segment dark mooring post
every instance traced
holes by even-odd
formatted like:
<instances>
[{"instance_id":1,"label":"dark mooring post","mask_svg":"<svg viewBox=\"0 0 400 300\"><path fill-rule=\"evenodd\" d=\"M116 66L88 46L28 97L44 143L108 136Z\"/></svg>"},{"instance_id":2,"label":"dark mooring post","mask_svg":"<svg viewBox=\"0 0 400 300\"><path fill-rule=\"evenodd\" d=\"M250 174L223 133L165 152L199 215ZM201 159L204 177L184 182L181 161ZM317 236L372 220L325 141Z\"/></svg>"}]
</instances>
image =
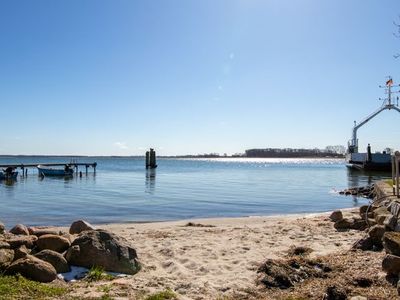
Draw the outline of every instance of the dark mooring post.
<instances>
[{"instance_id":1,"label":"dark mooring post","mask_svg":"<svg viewBox=\"0 0 400 300\"><path fill-rule=\"evenodd\" d=\"M146 153L146 169L153 169L157 167L156 160L156 154L154 150L154 149L151 148L149 152L148 150Z\"/></svg>"}]
</instances>

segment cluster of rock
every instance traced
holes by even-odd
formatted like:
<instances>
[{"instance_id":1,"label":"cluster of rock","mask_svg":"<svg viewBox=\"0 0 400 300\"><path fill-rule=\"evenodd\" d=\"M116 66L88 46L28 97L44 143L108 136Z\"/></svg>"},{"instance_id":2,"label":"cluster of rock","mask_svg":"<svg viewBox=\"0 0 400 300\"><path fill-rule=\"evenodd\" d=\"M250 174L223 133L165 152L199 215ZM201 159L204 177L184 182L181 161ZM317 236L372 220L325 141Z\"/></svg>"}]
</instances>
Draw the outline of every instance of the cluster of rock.
<instances>
[{"instance_id":1,"label":"cluster of rock","mask_svg":"<svg viewBox=\"0 0 400 300\"><path fill-rule=\"evenodd\" d=\"M375 192L374 185L370 185L370 186L359 187L355 187L349 188L339 192L339 194L348 196L349 195L355 196L358 197L362 197L370 199L372 199L374 198L376 194Z\"/></svg>"},{"instance_id":2,"label":"cluster of rock","mask_svg":"<svg viewBox=\"0 0 400 300\"><path fill-rule=\"evenodd\" d=\"M398 291L400 296L400 206L400 201L396 198L387 195L379 198L377 196L374 202L370 205L361 206L359 212L360 218L344 218L340 211L333 212L330 217L335 223L335 228L339 230L352 229L366 230L367 235L352 246L356 249L379 251L383 249L386 253L382 263L382 268L387 273L389 281L396 282Z\"/></svg>"},{"instance_id":3,"label":"cluster of rock","mask_svg":"<svg viewBox=\"0 0 400 300\"><path fill-rule=\"evenodd\" d=\"M80 220L72 223L69 233L42 227L27 227L21 224L14 226L8 233L0 221L0 272L11 275L19 273L23 276L39 282L51 282L57 278L57 274L69 272L71 265L89 268L96 266L101 267L106 271L117 272L127 274L135 274L141 269L135 249L131 247L125 239L105 230L95 228L87 222Z\"/></svg>"}]
</instances>

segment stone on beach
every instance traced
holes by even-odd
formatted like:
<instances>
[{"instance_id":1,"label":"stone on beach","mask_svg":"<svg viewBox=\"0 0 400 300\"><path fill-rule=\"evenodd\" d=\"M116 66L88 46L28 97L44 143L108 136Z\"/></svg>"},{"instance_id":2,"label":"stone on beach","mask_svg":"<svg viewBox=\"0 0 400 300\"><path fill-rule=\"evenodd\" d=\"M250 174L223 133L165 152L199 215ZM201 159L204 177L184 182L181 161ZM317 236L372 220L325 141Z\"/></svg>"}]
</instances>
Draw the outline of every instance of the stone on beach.
<instances>
[{"instance_id":1,"label":"stone on beach","mask_svg":"<svg viewBox=\"0 0 400 300\"><path fill-rule=\"evenodd\" d=\"M9 249L0 249L0 270L2 270L6 268L14 259L14 251Z\"/></svg>"},{"instance_id":2,"label":"stone on beach","mask_svg":"<svg viewBox=\"0 0 400 300\"><path fill-rule=\"evenodd\" d=\"M31 235L35 235L35 236L39 237L46 234L58 235L58 231L47 228L40 228L32 227L28 227L29 232Z\"/></svg>"},{"instance_id":3,"label":"stone on beach","mask_svg":"<svg viewBox=\"0 0 400 300\"><path fill-rule=\"evenodd\" d=\"M15 249L14 250L14 260L15 260L26 257L29 253L30 255L30 250L24 245L23 245Z\"/></svg>"},{"instance_id":4,"label":"stone on beach","mask_svg":"<svg viewBox=\"0 0 400 300\"><path fill-rule=\"evenodd\" d=\"M1 221L0 224L0 234L3 234L5 231L5 227L3 223Z\"/></svg>"},{"instance_id":5,"label":"stone on beach","mask_svg":"<svg viewBox=\"0 0 400 300\"><path fill-rule=\"evenodd\" d=\"M84 231L76 238L67 252L66 257L67 261L72 265L80 266L90 268L94 266L98 266L102 267L107 271L118 272L128 274L136 274L140 269L140 264L135 249L129 246L128 242L123 238L105 230L98 229L100 230L88 231Z\"/></svg>"},{"instance_id":6,"label":"stone on beach","mask_svg":"<svg viewBox=\"0 0 400 300\"><path fill-rule=\"evenodd\" d=\"M16 235L29 235L29 233L28 229L25 225L21 224L18 224L14 226L9 232Z\"/></svg>"},{"instance_id":7,"label":"stone on beach","mask_svg":"<svg viewBox=\"0 0 400 300\"><path fill-rule=\"evenodd\" d=\"M368 234L370 238L374 245L379 246L377 247L382 247L382 239L385 232L385 226L381 225L374 225L369 229Z\"/></svg>"},{"instance_id":8,"label":"stone on beach","mask_svg":"<svg viewBox=\"0 0 400 300\"><path fill-rule=\"evenodd\" d=\"M69 240L67 238L57 235L50 234L46 234L39 237L36 243L39 250L43 250L47 249L52 250L58 252L63 252L68 249L70 245L71 245Z\"/></svg>"},{"instance_id":9,"label":"stone on beach","mask_svg":"<svg viewBox=\"0 0 400 300\"><path fill-rule=\"evenodd\" d=\"M78 221L74 221L71 225L69 231L70 234L79 234L84 231L93 230L96 228L89 223L83 220L76 220Z\"/></svg>"},{"instance_id":10,"label":"stone on beach","mask_svg":"<svg viewBox=\"0 0 400 300\"><path fill-rule=\"evenodd\" d=\"M36 242L38 238L35 236L11 236L6 239L6 241L10 246L10 248L14 249L24 245L28 248L33 248L35 243Z\"/></svg>"},{"instance_id":11,"label":"stone on beach","mask_svg":"<svg viewBox=\"0 0 400 300\"><path fill-rule=\"evenodd\" d=\"M339 210L335 210L337 211L333 211L330 216L329 218L334 222L336 222L343 219L343 215L341 211Z\"/></svg>"},{"instance_id":12,"label":"stone on beach","mask_svg":"<svg viewBox=\"0 0 400 300\"><path fill-rule=\"evenodd\" d=\"M19 259L13 262L6 270L6 274L14 275L19 273L23 276L30 279L41 282L51 282L57 278L57 273L55 269L51 264L33 256L29 255L24 258Z\"/></svg>"},{"instance_id":13,"label":"stone on beach","mask_svg":"<svg viewBox=\"0 0 400 300\"><path fill-rule=\"evenodd\" d=\"M70 268L67 261L60 253L50 250L43 250L38 253L34 255L36 257L40 259L49 263L56 269L57 273L62 273L69 272Z\"/></svg>"},{"instance_id":14,"label":"stone on beach","mask_svg":"<svg viewBox=\"0 0 400 300\"><path fill-rule=\"evenodd\" d=\"M382 269L387 273L391 275L395 275L397 276L400 272L400 257L393 255L389 254L387 255L386 255L382 262Z\"/></svg>"},{"instance_id":15,"label":"stone on beach","mask_svg":"<svg viewBox=\"0 0 400 300\"><path fill-rule=\"evenodd\" d=\"M387 253L392 254L398 256L400 256L400 233L398 232L385 232L383 236L383 245Z\"/></svg>"},{"instance_id":16,"label":"stone on beach","mask_svg":"<svg viewBox=\"0 0 400 300\"><path fill-rule=\"evenodd\" d=\"M368 250L372 250L373 248L374 244L371 238L370 237L366 237L357 241L353 244L352 249L359 249L364 251Z\"/></svg>"}]
</instances>

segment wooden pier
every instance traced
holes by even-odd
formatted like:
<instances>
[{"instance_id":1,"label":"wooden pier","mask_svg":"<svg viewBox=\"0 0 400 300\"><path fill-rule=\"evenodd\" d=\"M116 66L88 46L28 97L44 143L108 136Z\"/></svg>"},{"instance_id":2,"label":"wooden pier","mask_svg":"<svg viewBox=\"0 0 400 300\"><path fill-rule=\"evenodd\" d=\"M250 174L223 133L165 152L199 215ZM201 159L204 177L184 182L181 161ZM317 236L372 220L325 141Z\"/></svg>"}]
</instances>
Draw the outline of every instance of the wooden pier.
<instances>
[{"instance_id":1,"label":"wooden pier","mask_svg":"<svg viewBox=\"0 0 400 300\"><path fill-rule=\"evenodd\" d=\"M39 165L50 167L56 167L65 166L67 165L75 169L75 173L78 174L78 171L80 166L84 166L86 171L86 175L88 172L88 167L92 167L94 171L95 174L96 172L97 163L96 162L90 163L85 163L79 162L81 163L75 162L71 162L69 163L39 163L19 164L0 164L0 169L9 167L17 169L20 168L22 171L22 176L23 176L27 175L25 171L29 168L35 168Z\"/></svg>"}]
</instances>

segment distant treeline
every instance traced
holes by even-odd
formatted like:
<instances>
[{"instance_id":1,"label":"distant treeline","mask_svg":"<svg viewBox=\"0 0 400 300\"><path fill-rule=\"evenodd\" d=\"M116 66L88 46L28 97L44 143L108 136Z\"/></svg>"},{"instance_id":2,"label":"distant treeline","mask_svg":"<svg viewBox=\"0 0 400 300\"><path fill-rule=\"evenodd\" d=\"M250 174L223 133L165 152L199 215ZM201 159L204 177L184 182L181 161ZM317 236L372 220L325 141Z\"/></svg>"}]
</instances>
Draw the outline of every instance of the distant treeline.
<instances>
[{"instance_id":1,"label":"distant treeline","mask_svg":"<svg viewBox=\"0 0 400 300\"><path fill-rule=\"evenodd\" d=\"M264 149L250 149L245 151L245 157L276 157L280 158L303 157L336 157L340 158L344 157L344 154L328 150L314 149L301 149L283 148L285 149L277 148L266 148Z\"/></svg>"}]
</instances>

